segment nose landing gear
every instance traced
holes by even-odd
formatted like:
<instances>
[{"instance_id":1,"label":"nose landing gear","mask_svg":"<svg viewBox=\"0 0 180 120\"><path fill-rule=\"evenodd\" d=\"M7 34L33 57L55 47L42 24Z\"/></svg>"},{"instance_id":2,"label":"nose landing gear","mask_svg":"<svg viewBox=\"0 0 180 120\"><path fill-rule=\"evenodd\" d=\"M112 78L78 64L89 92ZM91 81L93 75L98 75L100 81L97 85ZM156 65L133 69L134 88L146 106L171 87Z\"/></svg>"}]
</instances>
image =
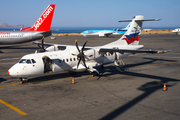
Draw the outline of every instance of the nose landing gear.
<instances>
[{"instance_id":1,"label":"nose landing gear","mask_svg":"<svg viewBox=\"0 0 180 120\"><path fill-rule=\"evenodd\" d=\"M21 81L20 84L28 83L28 79L26 78L20 78Z\"/></svg>"}]
</instances>

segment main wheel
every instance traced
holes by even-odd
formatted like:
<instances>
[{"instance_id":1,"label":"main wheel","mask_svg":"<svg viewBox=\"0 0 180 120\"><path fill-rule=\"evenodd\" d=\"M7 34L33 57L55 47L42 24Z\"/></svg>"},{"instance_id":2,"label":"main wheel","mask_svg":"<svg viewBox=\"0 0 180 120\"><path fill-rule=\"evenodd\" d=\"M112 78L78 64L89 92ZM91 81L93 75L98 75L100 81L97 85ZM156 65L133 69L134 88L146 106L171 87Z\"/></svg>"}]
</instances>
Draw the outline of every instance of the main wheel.
<instances>
[{"instance_id":1,"label":"main wheel","mask_svg":"<svg viewBox=\"0 0 180 120\"><path fill-rule=\"evenodd\" d=\"M91 75L92 77L100 75L96 72L92 72Z\"/></svg>"}]
</instances>

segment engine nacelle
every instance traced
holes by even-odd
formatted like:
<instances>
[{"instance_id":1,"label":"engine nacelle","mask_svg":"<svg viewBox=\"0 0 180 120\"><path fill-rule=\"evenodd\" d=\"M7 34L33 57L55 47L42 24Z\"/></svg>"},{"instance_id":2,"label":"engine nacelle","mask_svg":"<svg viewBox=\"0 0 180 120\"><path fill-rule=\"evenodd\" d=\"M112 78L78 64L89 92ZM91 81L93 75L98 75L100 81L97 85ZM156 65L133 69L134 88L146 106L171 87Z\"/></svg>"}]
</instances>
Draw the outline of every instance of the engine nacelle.
<instances>
[{"instance_id":1,"label":"engine nacelle","mask_svg":"<svg viewBox=\"0 0 180 120\"><path fill-rule=\"evenodd\" d=\"M44 50L49 51L58 51L59 50L57 45L55 45L53 46L48 47Z\"/></svg>"},{"instance_id":2,"label":"engine nacelle","mask_svg":"<svg viewBox=\"0 0 180 120\"><path fill-rule=\"evenodd\" d=\"M84 52L84 53L86 57L87 60L91 60L96 59L102 56L101 53L100 55L98 51L94 49L91 49Z\"/></svg>"},{"instance_id":3,"label":"engine nacelle","mask_svg":"<svg viewBox=\"0 0 180 120\"><path fill-rule=\"evenodd\" d=\"M104 33L100 33L99 35L100 37L105 36Z\"/></svg>"}]
</instances>

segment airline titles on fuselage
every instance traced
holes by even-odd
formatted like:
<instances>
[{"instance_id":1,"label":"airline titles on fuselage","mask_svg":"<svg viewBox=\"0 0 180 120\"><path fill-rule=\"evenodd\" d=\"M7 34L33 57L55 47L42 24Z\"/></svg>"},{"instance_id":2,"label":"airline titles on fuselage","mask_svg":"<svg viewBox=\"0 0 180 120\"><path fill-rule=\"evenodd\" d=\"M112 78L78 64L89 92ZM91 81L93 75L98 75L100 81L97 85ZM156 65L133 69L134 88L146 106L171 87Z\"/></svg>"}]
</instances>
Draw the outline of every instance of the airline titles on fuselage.
<instances>
[{"instance_id":1,"label":"airline titles on fuselage","mask_svg":"<svg viewBox=\"0 0 180 120\"><path fill-rule=\"evenodd\" d=\"M0 32L0 35L10 35L10 33L8 32Z\"/></svg>"},{"instance_id":2,"label":"airline titles on fuselage","mask_svg":"<svg viewBox=\"0 0 180 120\"><path fill-rule=\"evenodd\" d=\"M12 34L9 32L0 32L0 37L4 37L2 38L7 37L23 37L25 35L23 34L18 34L20 33L16 34Z\"/></svg>"},{"instance_id":3,"label":"airline titles on fuselage","mask_svg":"<svg viewBox=\"0 0 180 120\"><path fill-rule=\"evenodd\" d=\"M88 31L88 33L93 33L93 31Z\"/></svg>"}]
</instances>

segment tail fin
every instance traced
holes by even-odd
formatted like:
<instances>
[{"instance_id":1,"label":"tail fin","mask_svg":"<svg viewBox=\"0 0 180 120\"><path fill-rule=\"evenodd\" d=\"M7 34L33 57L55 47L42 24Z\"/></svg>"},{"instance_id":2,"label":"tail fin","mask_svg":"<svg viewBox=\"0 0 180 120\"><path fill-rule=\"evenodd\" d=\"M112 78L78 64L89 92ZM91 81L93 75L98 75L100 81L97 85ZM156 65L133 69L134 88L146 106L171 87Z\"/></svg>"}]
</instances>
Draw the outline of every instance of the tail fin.
<instances>
[{"instance_id":1,"label":"tail fin","mask_svg":"<svg viewBox=\"0 0 180 120\"><path fill-rule=\"evenodd\" d=\"M23 31L49 31L50 29L52 20L55 7L55 4L52 4L47 7L47 8L40 17L35 23L33 26L23 29L20 30Z\"/></svg>"},{"instance_id":2,"label":"tail fin","mask_svg":"<svg viewBox=\"0 0 180 120\"><path fill-rule=\"evenodd\" d=\"M131 23L130 27L124 35L118 40L108 44L105 46L110 46L125 45L138 45L139 43L141 30L143 21L157 21L161 19L152 19L144 20L144 16L138 15L139 16L135 16L132 21L132 23L131 20L120 21L118 22L131 22Z\"/></svg>"},{"instance_id":3,"label":"tail fin","mask_svg":"<svg viewBox=\"0 0 180 120\"><path fill-rule=\"evenodd\" d=\"M120 30L128 30L130 28L131 24L131 22L124 28Z\"/></svg>"},{"instance_id":4,"label":"tail fin","mask_svg":"<svg viewBox=\"0 0 180 120\"><path fill-rule=\"evenodd\" d=\"M142 21L144 17L145 16L135 16L133 20L132 19L132 23L130 27L126 33L119 39L122 40L126 41L129 46L130 44L133 45L138 45L139 43L140 36L142 25ZM121 20L120 22L122 22Z\"/></svg>"}]
</instances>

